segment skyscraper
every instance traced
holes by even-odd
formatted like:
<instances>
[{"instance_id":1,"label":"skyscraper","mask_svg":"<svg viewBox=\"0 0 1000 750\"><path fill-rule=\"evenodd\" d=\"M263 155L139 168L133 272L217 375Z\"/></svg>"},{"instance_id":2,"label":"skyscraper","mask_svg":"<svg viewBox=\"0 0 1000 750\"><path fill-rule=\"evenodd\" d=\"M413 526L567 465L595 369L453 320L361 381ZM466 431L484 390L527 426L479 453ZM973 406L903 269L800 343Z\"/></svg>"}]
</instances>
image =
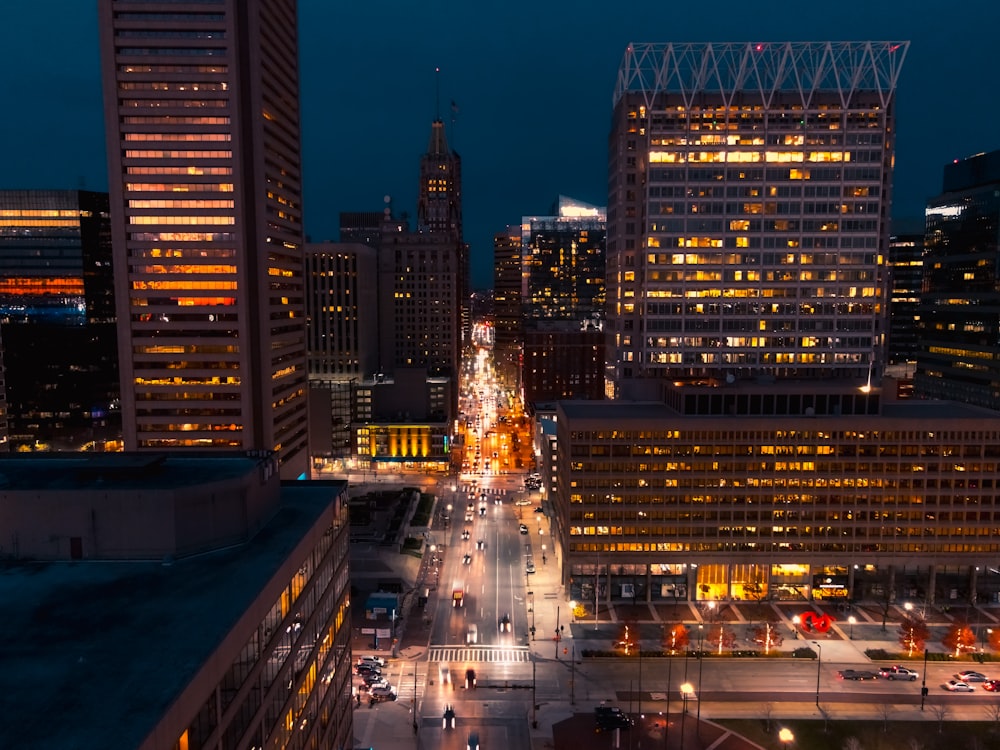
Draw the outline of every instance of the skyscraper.
<instances>
[{"instance_id":1,"label":"skyscraper","mask_svg":"<svg viewBox=\"0 0 1000 750\"><path fill-rule=\"evenodd\" d=\"M878 360L884 344L885 286L890 178L895 140L894 89L909 44L905 42L808 42L804 43L630 44L622 60L616 84L609 161L608 250L609 367L617 384L635 378L864 377Z\"/></svg>"},{"instance_id":2,"label":"skyscraper","mask_svg":"<svg viewBox=\"0 0 1000 750\"><path fill-rule=\"evenodd\" d=\"M181 8L176 3L100 0L100 21L122 381L123 432L126 450L181 448L276 450L284 477L300 476L307 463L305 343L296 4L294 0L222 0Z\"/></svg>"},{"instance_id":3,"label":"skyscraper","mask_svg":"<svg viewBox=\"0 0 1000 750\"><path fill-rule=\"evenodd\" d=\"M1000 150L953 162L945 166L942 193L928 202L925 219L926 223L923 286L918 312L917 338L919 346L914 384L917 395L956 400L1000 410L1000 297L997 292L1000 269L998 254L1000 250Z\"/></svg>"}]
</instances>

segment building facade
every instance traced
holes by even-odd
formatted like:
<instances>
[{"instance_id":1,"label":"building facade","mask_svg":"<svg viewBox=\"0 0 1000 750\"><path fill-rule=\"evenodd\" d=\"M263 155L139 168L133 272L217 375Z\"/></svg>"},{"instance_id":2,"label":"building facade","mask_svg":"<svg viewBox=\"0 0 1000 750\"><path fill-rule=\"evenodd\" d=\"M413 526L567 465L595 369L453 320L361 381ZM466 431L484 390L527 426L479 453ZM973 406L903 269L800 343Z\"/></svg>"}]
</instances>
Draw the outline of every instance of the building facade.
<instances>
[{"instance_id":1,"label":"building facade","mask_svg":"<svg viewBox=\"0 0 1000 750\"><path fill-rule=\"evenodd\" d=\"M1000 249L1000 150L945 165L943 192L927 204L923 285L918 312L917 334L920 346L914 383L916 394L926 397L952 399L1000 410L1000 307L998 253Z\"/></svg>"},{"instance_id":2,"label":"building facade","mask_svg":"<svg viewBox=\"0 0 1000 750\"><path fill-rule=\"evenodd\" d=\"M507 384L516 388L520 382L520 363L523 340L521 235L520 227L508 226L504 232L494 234L494 247L493 313L495 342L494 349L494 359L498 375Z\"/></svg>"},{"instance_id":3,"label":"building facade","mask_svg":"<svg viewBox=\"0 0 1000 750\"><path fill-rule=\"evenodd\" d=\"M917 329L918 308L922 291L924 242L923 234L900 234L891 236L889 246L890 289L888 351L888 364L895 365L916 362L919 347Z\"/></svg>"},{"instance_id":4,"label":"building facade","mask_svg":"<svg viewBox=\"0 0 1000 750\"><path fill-rule=\"evenodd\" d=\"M0 314L6 346L10 428L15 449L73 449L114 446L120 441L119 380L109 207L107 193L77 190L0 190Z\"/></svg>"},{"instance_id":5,"label":"building facade","mask_svg":"<svg viewBox=\"0 0 1000 750\"><path fill-rule=\"evenodd\" d=\"M534 406L542 402L581 399L599 400L604 398L604 337L600 320L585 321L534 321L527 326L524 335L523 396L525 403Z\"/></svg>"},{"instance_id":6,"label":"building facade","mask_svg":"<svg viewBox=\"0 0 1000 750\"><path fill-rule=\"evenodd\" d=\"M616 384L635 378L862 377L881 361L884 345L890 180L895 141L895 85L909 45L905 42L639 44L628 46L618 73L610 138L607 271L609 372Z\"/></svg>"},{"instance_id":7,"label":"building facade","mask_svg":"<svg viewBox=\"0 0 1000 750\"><path fill-rule=\"evenodd\" d=\"M1000 550L1000 511L992 500L1000 481L1000 423L992 411L950 403L914 401L881 404L882 393L804 388L795 396L784 389L750 387L742 389L703 388L700 398L741 401L746 414L719 408L717 416L706 416L706 404L678 402L680 409L660 403L562 402L557 405L557 458L553 473L553 539L558 542L570 598L580 601L609 600L797 600L919 597L930 603L997 601L1000 581L993 561Z\"/></svg>"},{"instance_id":8,"label":"building facade","mask_svg":"<svg viewBox=\"0 0 1000 750\"><path fill-rule=\"evenodd\" d=\"M128 450L183 448L276 450L285 477L301 476L307 465L305 329L296 10L295 0L227 0L180 10L176 3L104 0L99 4L120 355L124 443Z\"/></svg>"}]
</instances>

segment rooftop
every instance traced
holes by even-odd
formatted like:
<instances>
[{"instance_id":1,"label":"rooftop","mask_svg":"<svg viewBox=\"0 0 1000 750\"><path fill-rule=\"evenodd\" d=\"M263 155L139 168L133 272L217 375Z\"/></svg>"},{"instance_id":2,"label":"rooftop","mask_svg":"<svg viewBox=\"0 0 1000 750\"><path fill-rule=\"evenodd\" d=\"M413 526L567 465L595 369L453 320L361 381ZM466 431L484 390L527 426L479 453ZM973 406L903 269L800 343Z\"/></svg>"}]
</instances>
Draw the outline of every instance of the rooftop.
<instances>
[{"instance_id":1,"label":"rooftop","mask_svg":"<svg viewBox=\"0 0 1000 750\"><path fill-rule=\"evenodd\" d=\"M333 499L347 488L344 482L283 483L280 510L249 543L167 564L139 562L0 563L0 599L6 603L0 623L0 702L0 746L45 749L137 748L306 534L328 510ZM12 481L35 482L41 487L59 485L59 472L37 471L33 478L26 471L10 473ZM196 483L198 470L186 476L172 476L170 481Z\"/></svg>"}]
</instances>

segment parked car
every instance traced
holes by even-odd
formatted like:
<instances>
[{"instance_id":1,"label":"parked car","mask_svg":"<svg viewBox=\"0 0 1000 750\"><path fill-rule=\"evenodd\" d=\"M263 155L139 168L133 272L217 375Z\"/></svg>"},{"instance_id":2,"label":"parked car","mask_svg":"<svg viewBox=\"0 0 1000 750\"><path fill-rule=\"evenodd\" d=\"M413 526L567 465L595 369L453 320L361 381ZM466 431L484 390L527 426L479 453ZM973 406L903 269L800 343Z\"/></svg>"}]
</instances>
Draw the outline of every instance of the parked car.
<instances>
[{"instance_id":1,"label":"parked car","mask_svg":"<svg viewBox=\"0 0 1000 750\"><path fill-rule=\"evenodd\" d=\"M383 676L379 673L368 673L362 676L363 682L370 687L376 685L384 680Z\"/></svg>"},{"instance_id":2,"label":"parked car","mask_svg":"<svg viewBox=\"0 0 1000 750\"><path fill-rule=\"evenodd\" d=\"M385 666L386 663L384 659L373 655L366 655L358 658L358 664L369 664L374 665L380 668Z\"/></svg>"},{"instance_id":3,"label":"parked car","mask_svg":"<svg viewBox=\"0 0 1000 750\"><path fill-rule=\"evenodd\" d=\"M372 674L377 675L381 675L381 669L373 664L360 664L355 667L356 673L361 677Z\"/></svg>"},{"instance_id":4,"label":"parked car","mask_svg":"<svg viewBox=\"0 0 1000 750\"><path fill-rule=\"evenodd\" d=\"M380 678L368 684L367 679L360 689L369 691L379 688L391 687L391 685L385 678Z\"/></svg>"},{"instance_id":5,"label":"parked car","mask_svg":"<svg viewBox=\"0 0 1000 750\"><path fill-rule=\"evenodd\" d=\"M838 677L845 680L853 680L857 681L864 680L874 680L878 678L878 674L872 671L847 669L838 672Z\"/></svg>"},{"instance_id":6,"label":"parked car","mask_svg":"<svg viewBox=\"0 0 1000 750\"><path fill-rule=\"evenodd\" d=\"M945 688L950 691L957 692L974 692L974 687L966 682L952 679L945 683Z\"/></svg>"},{"instance_id":7,"label":"parked car","mask_svg":"<svg viewBox=\"0 0 1000 750\"><path fill-rule=\"evenodd\" d=\"M526 563L526 574L534 574L536 571L535 565L533 561L529 559Z\"/></svg>"},{"instance_id":8,"label":"parked car","mask_svg":"<svg viewBox=\"0 0 1000 750\"><path fill-rule=\"evenodd\" d=\"M527 535L529 532L528 527L524 524L523 523L519 525L519 533L522 535Z\"/></svg>"},{"instance_id":9,"label":"parked car","mask_svg":"<svg viewBox=\"0 0 1000 750\"><path fill-rule=\"evenodd\" d=\"M898 665L880 668L877 676L890 680L904 680L915 681L919 675L917 671Z\"/></svg>"},{"instance_id":10,"label":"parked car","mask_svg":"<svg viewBox=\"0 0 1000 750\"><path fill-rule=\"evenodd\" d=\"M975 671L967 670L958 673L956 677L958 681L967 683L978 682L985 682L988 678L983 674Z\"/></svg>"}]
</instances>

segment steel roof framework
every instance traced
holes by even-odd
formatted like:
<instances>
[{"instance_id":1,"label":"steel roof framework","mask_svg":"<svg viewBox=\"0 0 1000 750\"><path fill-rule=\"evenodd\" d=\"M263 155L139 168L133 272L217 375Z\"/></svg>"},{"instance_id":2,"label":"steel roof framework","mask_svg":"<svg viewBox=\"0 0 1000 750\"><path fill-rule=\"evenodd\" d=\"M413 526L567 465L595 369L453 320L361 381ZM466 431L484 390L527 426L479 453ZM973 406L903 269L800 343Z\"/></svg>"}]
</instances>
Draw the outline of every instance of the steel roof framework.
<instances>
[{"instance_id":1,"label":"steel roof framework","mask_svg":"<svg viewBox=\"0 0 1000 750\"><path fill-rule=\"evenodd\" d=\"M856 42L634 43L627 46L618 73L613 101L614 106L626 92L642 92L650 109L656 95L662 93L681 94L687 107L693 105L697 96L708 93L721 95L726 106L733 106L738 95L744 103L747 93L759 93L762 107L770 107L778 94L799 93L803 107L809 107L816 92L838 93L843 107L847 108L856 92L878 93L883 108L887 107L893 98L899 74L909 46L909 41Z\"/></svg>"}]
</instances>

